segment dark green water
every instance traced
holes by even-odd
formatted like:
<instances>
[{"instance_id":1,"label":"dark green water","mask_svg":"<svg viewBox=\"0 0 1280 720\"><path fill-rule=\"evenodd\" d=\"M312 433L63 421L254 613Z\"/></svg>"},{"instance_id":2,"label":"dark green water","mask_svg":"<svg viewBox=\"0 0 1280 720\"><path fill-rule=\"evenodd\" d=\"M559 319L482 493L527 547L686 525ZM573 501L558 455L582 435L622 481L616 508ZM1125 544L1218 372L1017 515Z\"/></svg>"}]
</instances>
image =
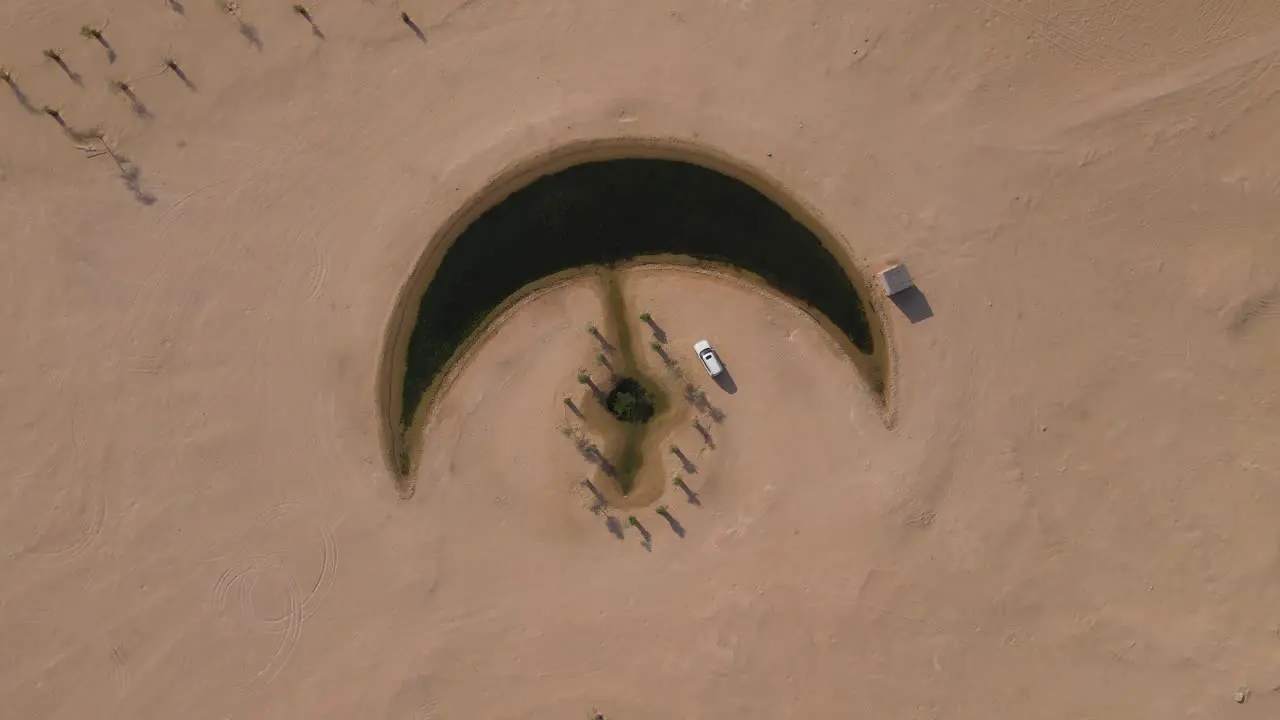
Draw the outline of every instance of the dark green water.
<instances>
[{"instance_id":1,"label":"dark green water","mask_svg":"<svg viewBox=\"0 0 1280 720\"><path fill-rule=\"evenodd\" d=\"M493 310L531 284L554 273L592 265L607 266L644 256L673 255L726 264L755 275L808 310L824 316L864 354L876 351L865 306L841 263L816 235L766 196L738 180L691 163L650 159L624 159L584 163L538 179L482 214L447 251L421 299L407 351L401 423L408 426L433 381Z\"/></svg>"}]
</instances>

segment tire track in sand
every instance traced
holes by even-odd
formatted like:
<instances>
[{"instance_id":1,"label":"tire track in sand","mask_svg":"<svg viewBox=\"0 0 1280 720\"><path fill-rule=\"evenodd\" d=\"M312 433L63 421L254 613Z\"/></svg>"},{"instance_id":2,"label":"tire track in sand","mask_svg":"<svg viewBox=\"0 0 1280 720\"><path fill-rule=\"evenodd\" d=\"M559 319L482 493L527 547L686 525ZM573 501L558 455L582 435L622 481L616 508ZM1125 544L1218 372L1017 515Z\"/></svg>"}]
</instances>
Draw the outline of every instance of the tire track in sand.
<instances>
[{"instance_id":1,"label":"tire track in sand","mask_svg":"<svg viewBox=\"0 0 1280 720\"><path fill-rule=\"evenodd\" d=\"M390 700L385 715L386 720L432 720L435 716L435 702L427 676L416 676L406 680Z\"/></svg>"},{"instance_id":2,"label":"tire track in sand","mask_svg":"<svg viewBox=\"0 0 1280 720\"><path fill-rule=\"evenodd\" d=\"M253 632L280 636L280 640L271 657L241 689L248 695L259 691L278 675L293 654L300 636L304 613L301 594L295 576L273 557L259 557L242 561L221 576L214 587L214 610L220 621L238 629L246 627ZM287 601L285 611L279 616L260 617L253 603L253 592L267 571L284 589Z\"/></svg>"},{"instance_id":3,"label":"tire track in sand","mask_svg":"<svg viewBox=\"0 0 1280 720\"><path fill-rule=\"evenodd\" d=\"M247 694L257 693L277 676L287 664L301 635L303 623L313 616L333 586L338 564L338 545L331 527L321 522L306 520L319 535L320 562L314 581L305 593L295 573L286 561L295 550L253 536L260 535L292 518L302 518L303 505L296 503L281 503L259 514L250 525L228 544L243 549L243 557L221 573L212 589L211 610L217 621L225 628L236 632L279 637L272 654L240 689ZM273 583L285 601L283 610L275 614L263 614L254 605L255 592L266 582ZM213 561L226 560L228 554Z\"/></svg>"},{"instance_id":4,"label":"tire track in sand","mask_svg":"<svg viewBox=\"0 0 1280 720\"><path fill-rule=\"evenodd\" d=\"M121 321L108 340L107 355L110 363L131 372L157 373L162 371L172 355L174 343L181 330L189 305L194 299L194 277L171 279L175 274L174 261L180 258L184 249L166 240L174 225L186 217L188 203L217 187L227 186L232 180L224 180L201 187L185 195L168 208L153 226L153 236L161 246L150 268L143 277ZM181 297L177 302L166 300L166 290L175 287L177 282L183 283ZM203 255L205 261L196 263L197 272L218 249L219 243L211 243Z\"/></svg>"},{"instance_id":5,"label":"tire track in sand","mask_svg":"<svg viewBox=\"0 0 1280 720\"><path fill-rule=\"evenodd\" d=\"M86 440L80 435L79 408L75 408L70 423L70 457L61 462L62 446L54 444L53 468L36 474L34 483L28 487L34 492L40 492L52 484L64 483L49 508L39 514L40 518L30 537L18 550L18 554L63 562L72 560L93 545L102 534L108 512L107 500L100 475L103 465L103 453L99 452L89 458L85 450ZM11 519L19 514L29 516L36 511L30 506L18 501L11 511Z\"/></svg>"},{"instance_id":6,"label":"tire track in sand","mask_svg":"<svg viewBox=\"0 0 1280 720\"><path fill-rule=\"evenodd\" d=\"M322 245L313 246L314 260L308 267L306 289L304 303L310 303L319 298L327 282L329 271L329 255L327 246Z\"/></svg>"},{"instance_id":7,"label":"tire track in sand","mask_svg":"<svg viewBox=\"0 0 1280 720\"><path fill-rule=\"evenodd\" d=\"M1146 60L1167 60L1200 54L1212 46L1265 32L1277 25L1277 17L1262 9L1247 14L1248 0L1166 0L1155 2L1096 0L1066 7L1056 7L1054 0L981 0L986 7L1039 37L1056 48L1083 62L1115 67Z\"/></svg>"},{"instance_id":8,"label":"tire track in sand","mask_svg":"<svg viewBox=\"0 0 1280 720\"><path fill-rule=\"evenodd\" d=\"M240 176L217 181L192 190L169 206L152 226L152 244L160 246L152 264L140 281L121 322L114 330L107 344L108 363L130 372L159 373L165 369L185 328L187 316L196 300L200 281L206 273L212 260L233 240L228 234L211 240L194 249L197 254L192 260L193 247L167 240L174 226L195 214L196 219L189 221L203 227L200 217L201 211L223 217L229 204L239 195L256 191L259 184L255 179L261 169L273 160L285 163L298 151L297 142L277 156L267 155ZM208 196L217 187L218 192Z\"/></svg>"}]
</instances>

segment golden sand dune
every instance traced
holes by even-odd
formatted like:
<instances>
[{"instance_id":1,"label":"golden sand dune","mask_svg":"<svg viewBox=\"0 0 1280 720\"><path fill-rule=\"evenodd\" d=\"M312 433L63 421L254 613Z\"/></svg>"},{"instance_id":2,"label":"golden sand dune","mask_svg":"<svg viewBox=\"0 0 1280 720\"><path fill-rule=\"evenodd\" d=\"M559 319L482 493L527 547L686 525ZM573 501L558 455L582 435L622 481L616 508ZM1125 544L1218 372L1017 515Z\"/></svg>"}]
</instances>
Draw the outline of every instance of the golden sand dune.
<instances>
[{"instance_id":1,"label":"golden sand dune","mask_svg":"<svg viewBox=\"0 0 1280 720\"><path fill-rule=\"evenodd\" d=\"M303 17L284 3L136 2L14 0L0 10L0 321L0 716L18 718L568 718L953 718L1273 718L1280 715L1280 444L1280 8L1268 0L833 2L826 0L315 2ZM693 369L692 342L709 336L732 369L738 393L701 383L725 417L707 440L684 422L671 435L697 472L665 452L646 459L688 482L647 505L615 512L617 539L582 484L595 470L561 434L577 370L597 354L584 328L606 312L589 281L563 283L508 311L467 357L417 433L416 494L401 500L385 446L384 347L403 288L443 227L509 170L574 143L605 140L697 147L758 174L842 241L862 272L905 261L933 313L918 322L878 300L894 355L889 413L825 331L796 306L744 283L682 270L623 270L629 306L650 311Z\"/></svg>"}]
</instances>

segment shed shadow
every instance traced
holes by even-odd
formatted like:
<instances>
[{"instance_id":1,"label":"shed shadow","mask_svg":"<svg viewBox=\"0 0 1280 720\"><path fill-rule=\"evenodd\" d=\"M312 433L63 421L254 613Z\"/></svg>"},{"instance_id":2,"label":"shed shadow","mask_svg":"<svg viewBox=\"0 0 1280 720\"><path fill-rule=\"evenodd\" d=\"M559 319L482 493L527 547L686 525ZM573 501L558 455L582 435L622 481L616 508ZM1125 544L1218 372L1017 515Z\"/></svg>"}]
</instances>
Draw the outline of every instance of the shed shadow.
<instances>
[{"instance_id":1,"label":"shed shadow","mask_svg":"<svg viewBox=\"0 0 1280 720\"><path fill-rule=\"evenodd\" d=\"M913 286L890 296L891 302L914 324L933 317L933 311L927 298L918 287Z\"/></svg>"}]
</instances>

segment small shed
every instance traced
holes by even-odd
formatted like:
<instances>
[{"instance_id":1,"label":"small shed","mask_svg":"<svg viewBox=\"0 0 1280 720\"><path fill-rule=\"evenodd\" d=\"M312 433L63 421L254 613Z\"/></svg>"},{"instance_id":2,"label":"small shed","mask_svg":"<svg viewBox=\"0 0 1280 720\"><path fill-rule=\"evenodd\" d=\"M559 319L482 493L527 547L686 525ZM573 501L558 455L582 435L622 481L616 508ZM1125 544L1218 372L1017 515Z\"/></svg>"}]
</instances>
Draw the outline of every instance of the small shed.
<instances>
[{"instance_id":1,"label":"small shed","mask_svg":"<svg viewBox=\"0 0 1280 720\"><path fill-rule=\"evenodd\" d=\"M895 264L878 273L881 285L886 295L891 296L908 289L914 284L905 265Z\"/></svg>"}]
</instances>

